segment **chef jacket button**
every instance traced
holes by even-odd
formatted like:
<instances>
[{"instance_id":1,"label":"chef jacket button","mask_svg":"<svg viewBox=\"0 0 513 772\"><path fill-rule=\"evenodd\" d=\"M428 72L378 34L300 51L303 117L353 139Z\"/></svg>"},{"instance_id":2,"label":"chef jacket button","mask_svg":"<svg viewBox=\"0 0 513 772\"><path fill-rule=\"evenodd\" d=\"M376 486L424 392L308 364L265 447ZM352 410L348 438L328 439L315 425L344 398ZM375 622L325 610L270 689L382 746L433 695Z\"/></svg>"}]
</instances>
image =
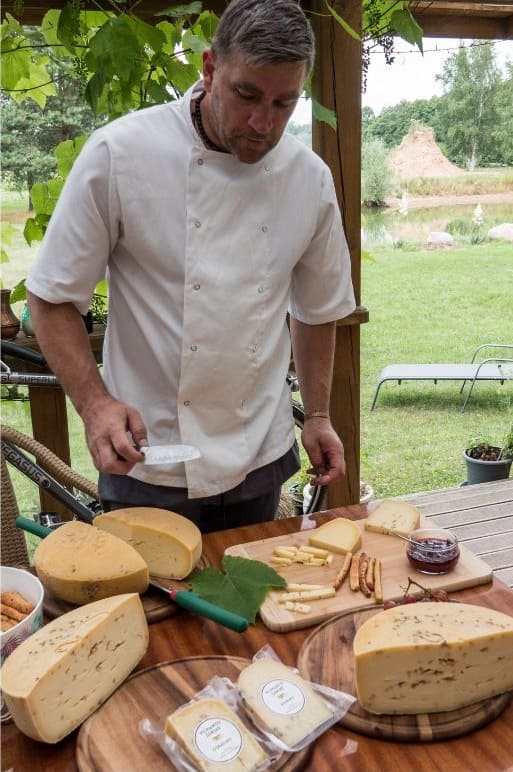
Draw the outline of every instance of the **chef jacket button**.
<instances>
[{"instance_id":1,"label":"chef jacket button","mask_svg":"<svg viewBox=\"0 0 513 772\"><path fill-rule=\"evenodd\" d=\"M261 228L262 232L267 232L268 229L266 225L263 225Z\"/></svg>"},{"instance_id":2,"label":"chef jacket button","mask_svg":"<svg viewBox=\"0 0 513 772\"><path fill-rule=\"evenodd\" d=\"M199 158L197 162L198 165L203 165L204 161L202 158Z\"/></svg>"},{"instance_id":3,"label":"chef jacket button","mask_svg":"<svg viewBox=\"0 0 513 772\"><path fill-rule=\"evenodd\" d=\"M191 345L190 347L191 351L195 351L197 350L197 346L195 345Z\"/></svg>"},{"instance_id":4,"label":"chef jacket button","mask_svg":"<svg viewBox=\"0 0 513 772\"><path fill-rule=\"evenodd\" d=\"M201 223L198 219L194 224L196 228L200 228L201 227Z\"/></svg>"},{"instance_id":5,"label":"chef jacket button","mask_svg":"<svg viewBox=\"0 0 513 772\"><path fill-rule=\"evenodd\" d=\"M183 404L185 405L183 406L188 406L190 405L190 401L189 400L185 400Z\"/></svg>"},{"instance_id":6,"label":"chef jacket button","mask_svg":"<svg viewBox=\"0 0 513 772\"><path fill-rule=\"evenodd\" d=\"M265 165L264 168L266 172L269 172L270 171L270 167L267 165Z\"/></svg>"},{"instance_id":7,"label":"chef jacket button","mask_svg":"<svg viewBox=\"0 0 513 772\"><path fill-rule=\"evenodd\" d=\"M198 283L197 283L193 285L193 289L195 290L199 290L201 285Z\"/></svg>"},{"instance_id":8,"label":"chef jacket button","mask_svg":"<svg viewBox=\"0 0 513 772\"><path fill-rule=\"evenodd\" d=\"M252 344L251 350L253 353L257 351L257 346L255 343L253 346Z\"/></svg>"},{"instance_id":9,"label":"chef jacket button","mask_svg":"<svg viewBox=\"0 0 513 772\"><path fill-rule=\"evenodd\" d=\"M260 286L258 287L258 291L260 294L264 292L264 287Z\"/></svg>"}]
</instances>

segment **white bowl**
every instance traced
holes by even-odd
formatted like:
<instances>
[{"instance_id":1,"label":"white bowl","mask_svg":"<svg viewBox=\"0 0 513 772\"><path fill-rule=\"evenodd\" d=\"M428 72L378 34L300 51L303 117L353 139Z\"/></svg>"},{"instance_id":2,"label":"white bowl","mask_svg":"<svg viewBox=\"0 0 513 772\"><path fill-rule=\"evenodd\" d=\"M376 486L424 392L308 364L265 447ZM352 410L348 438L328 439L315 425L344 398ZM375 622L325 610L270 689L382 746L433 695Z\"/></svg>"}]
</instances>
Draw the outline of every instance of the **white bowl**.
<instances>
[{"instance_id":1,"label":"white bowl","mask_svg":"<svg viewBox=\"0 0 513 772\"><path fill-rule=\"evenodd\" d=\"M6 631L0 633L0 646L1 662L26 638L43 626L43 604L44 590L43 586L37 577L25 570L4 566L0 566L1 592L16 591L35 607L26 617L13 627Z\"/></svg>"}]
</instances>

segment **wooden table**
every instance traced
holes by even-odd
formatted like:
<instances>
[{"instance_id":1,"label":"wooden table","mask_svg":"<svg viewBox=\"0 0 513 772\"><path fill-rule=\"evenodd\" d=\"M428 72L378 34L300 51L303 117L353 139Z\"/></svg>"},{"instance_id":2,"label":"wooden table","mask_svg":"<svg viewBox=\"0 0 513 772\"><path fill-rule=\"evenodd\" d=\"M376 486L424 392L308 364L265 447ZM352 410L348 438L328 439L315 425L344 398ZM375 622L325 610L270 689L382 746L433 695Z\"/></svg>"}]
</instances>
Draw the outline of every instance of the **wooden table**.
<instances>
[{"instance_id":1,"label":"wooden table","mask_svg":"<svg viewBox=\"0 0 513 772\"><path fill-rule=\"evenodd\" d=\"M311 757L306 767L310 772L389 772L432 772L436 770L470 772L503 772L512 766L513 754L513 703L500 716L487 726L469 735L443 742L415 744L376 740L339 727L332 728L315 743ZM138 669L174 659L195 655L228 655L250 658L268 642L286 664L294 665L300 648L312 628L283 634L270 632L259 622L241 635L196 616L180 611L176 616L151 625L149 648ZM2 727L2 770L41 772L69 772L77 770L75 759L76 732L56 746L39 744L25 737L12 724ZM305 518L290 518L260 525L209 534L204 537L204 553L215 566L228 546L298 531L306 525ZM513 614L513 591L495 577L492 583L456 593L457 598ZM370 504L335 509L312 518L318 523L336 515L357 519L365 517ZM443 509L452 509L452 504L443 505L443 497L434 492L432 502L440 498L436 514L438 520L453 513ZM471 496L485 495L485 499L493 492L483 490L484 486L475 486ZM510 504L513 500L513 480L511 486L505 486ZM460 510L458 527L465 527L464 516ZM427 494L421 506L429 510L430 504ZM125 769L119 772L145 772ZM491 530L495 521L489 520Z\"/></svg>"}]
</instances>

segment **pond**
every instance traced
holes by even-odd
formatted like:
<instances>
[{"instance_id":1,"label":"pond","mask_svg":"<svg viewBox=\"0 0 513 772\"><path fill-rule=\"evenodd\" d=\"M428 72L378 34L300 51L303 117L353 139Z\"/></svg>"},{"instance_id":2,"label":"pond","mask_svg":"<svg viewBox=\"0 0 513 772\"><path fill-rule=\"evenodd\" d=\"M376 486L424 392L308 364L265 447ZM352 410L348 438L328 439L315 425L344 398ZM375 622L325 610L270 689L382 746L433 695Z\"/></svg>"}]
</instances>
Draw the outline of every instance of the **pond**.
<instances>
[{"instance_id":1,"label":"pond","mask_svg":"<svg viewBox=\"0 0 513 772\"><path fill-rule=\"evenodd\" d=\"M366 208L362 210L362 245L379 245L408 243L426 245L428 236L431 231L450 231L455 238L468 238L473 234L477 234L477 228L472 222L476 207L476 203L424 208L412 208L402 215L398 208L374 209ZM497 224L513 221L513 208L511 204L494 204L481 205L483 221L480 234L486 235L487 230Z\"/></svg>"}]
</instances>

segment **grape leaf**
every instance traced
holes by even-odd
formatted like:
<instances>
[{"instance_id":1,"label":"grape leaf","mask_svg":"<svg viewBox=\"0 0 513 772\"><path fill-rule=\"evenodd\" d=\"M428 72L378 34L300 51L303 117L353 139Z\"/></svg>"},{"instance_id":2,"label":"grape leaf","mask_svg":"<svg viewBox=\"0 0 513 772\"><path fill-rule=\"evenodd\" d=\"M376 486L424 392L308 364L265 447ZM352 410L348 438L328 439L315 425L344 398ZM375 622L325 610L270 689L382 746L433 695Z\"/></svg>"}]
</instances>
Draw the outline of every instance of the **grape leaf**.
<instances>
[{"instance_id":1,"label":"grape leaf","mask_svg":"<svg viewBox=\"0 0 513 772\"><path fill-rule=\"evenodd\" d=\"M199 596L245 618L249 622L254 623L256 615L270 588L282 588L286 587L286 581L275 571L263 562L240 557L225 555L222 560L222 571L214 567L208 567L198 572L191 577L191 588Z\"/></svg>"}]
</instances>

